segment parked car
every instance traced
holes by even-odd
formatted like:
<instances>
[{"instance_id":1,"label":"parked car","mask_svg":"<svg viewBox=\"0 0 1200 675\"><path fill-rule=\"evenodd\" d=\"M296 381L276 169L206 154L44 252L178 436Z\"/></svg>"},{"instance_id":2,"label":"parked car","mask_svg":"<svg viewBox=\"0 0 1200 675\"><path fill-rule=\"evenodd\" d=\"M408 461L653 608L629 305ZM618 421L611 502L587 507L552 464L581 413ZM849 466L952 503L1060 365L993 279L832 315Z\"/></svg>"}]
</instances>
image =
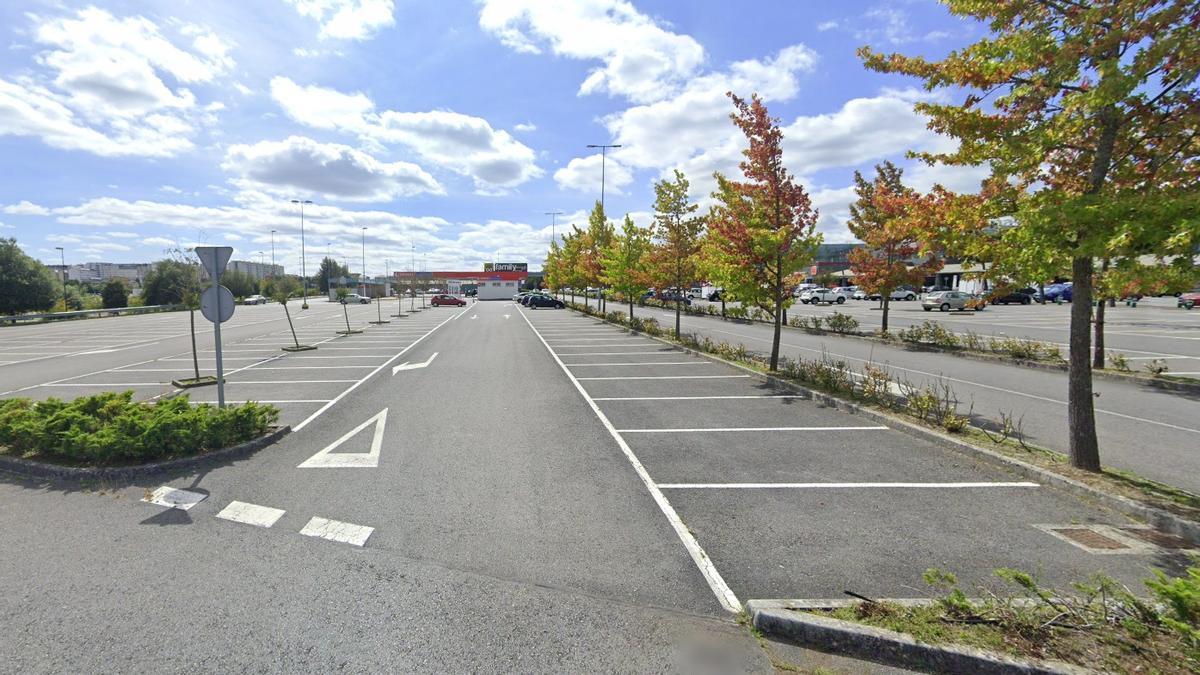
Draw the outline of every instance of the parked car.
<instances>
[{"instance_id":1,"label":"parked car","mask_svg":"<svg viewBox=\"0 0 1200 675\"><path fill-rule=\"evenodd\" d=\"M564 309L565 305L563 302L551 296L543 294L532 294L527 299L526 304L531 310L541 308Z\"/></svg>"},{"instance_id":2,"label":"parked car","mask_svg":"<svg viewBox=\"0 0 1200 675\"><path fill-rule=\"evenodd\" d=\"M1062 301L1069 302L1072 300L1072 289L1073 287L1071 283L1056 283L1045 288L1045 300L1048 302L1053 302L1061 299Z\"/></svg>"},{"instance_id":3,"label":"parked car","mask_svg":"<svg viewBox=\"0 0 1200 675\"><path fill-rule=\"evenodd\" d=\"M431 305L435 307L440 306L464 306L467 304L464 299L449 295L444 294L440 294L434 296L430 301Z\"/></svg>"},{"instance_id":4,"label":"parked car","mask_svg":"<svg viewBox=\"0 0 1200 675\"><path fill-rule=\"evenodd\" d=\"M530 306L531 301L535 298L540 296L544 296L546 295L538 292L532 292L523 295L519 301L519 304L526 306Z\"/></svg>"},{"instance_id":5,"label":"parked car","mask_svg":"<svg viewBox=\"0 0 1200 675\"><path fill-rule=\"evenodd\" d=\"M800 298L804 292L816 288L820 288L819 284L807 283L802 283L795 287L792 292L793 297Z\"/></svg>"},{"instance_id":6,"label":"parked car","mask_svg":"<svg viewBox=\"0 0 1200 675\"><path fill-rule=\"evenodd\" d=\"M369 304L372 300L368 297L355 293L351 293L346 295L342 302L344 304Z\"/></svg>"},{"instance_id":7,"label":"parked car","mask_svg":"<svg viewBox=\"0 0 1200 675\"><path fill-rule=\"evenodd\" d=\"M890 292L890 300L899 300L912 301L917 299L917 294L913 289L905 287L900 287ZM878 292L868 294L867 299L872 300L879 300L883 296Z\"/></svg>"},{"instance_id":8,"label":"parked car","mask_svg":"<svg viewBox=\"0 0 1200 675\"><path fill-rule=\"evenodd\" d=\"M994 294L988 300L993 304L1008 304L1013 303L1025 305L1031 304L1037 291L1031 288L1022 288L1011 292Z\"/></svg>"},{"instance_id":9,"label":"parked car","mask_svg":"<svg viewBox=\"0 0 1200 675\"><path fill-rule=\"evenodd\" d=\"M816 304L820 303L843 304L849 296L843 289L839 288L832 289L828 288L817 288L807 290L802 293L800 297L800 301L805 304Z\"/></svg>"},{"instance_id":10,"label":"parked car","mask_svg":"<svg viewBox=\"0 0 1200 675\"><path fill-rule=\"evenodd\" d=\"M437 294L441 293L441 289L437 288L432 288L425 291L428 293L433 294Z\"/></svg>"},{"instance_id":11,"label":"parked car","mask_svg":"<svg viewBox=\"0 0 1200 675\"><path fill-rule=\"evenodd\" d=\"M476 297L478 292L477 288L472 288L465 290L464 295L468 297Z\"/></svg>"},{"instance_id":12,"label":"parked car","mask_svg":"<svg viewBox=\"0 0 1200 675\"><path fill-rule=\"evenodd\" d=\"M256 294L246 297L243 301L243 305L255 305L266 304L270 301L267 298L261 295Z\"/></svg>"},{"instance_id":13,"label":"parked car","mask_svg":"<svg viewBox=\"0 0 1200 675\"><path fill-rule=\"evenodd\" d=\"M931 311L936 308L944 312L952 309L963 311L970 309L977 311L982 309L983 304L977 296L959 291L939 291L927 295L922 301L922 308L926 311Z\"/></svg>"},{"instance_id":14,"label":"parked car","mask_svg":"<svg viewBox=\"0 0 1200 675\"><path fill-rule=\"evenodd\" d=\"M686 295L689 299L703 299L704 297L703 288L694 287L687 290Z\"/></svg>"},{"instance_id":15,"label":"parked car","mask_svg":"<svg viewBox=\"0 0 1200 675\"><path fill-rule=\"evenodd\" d=\"M691 300L685 295L681 294L677 291L668 290L658 294L657 299L663 302L674 302L679 301L687 306L691 306Z\"/></svg>"},{"instance_id":16,"label":"parked car","mask_svg":"<svg viewBox=\"0 0 1200 675\"><path fill-rule=\"evenodd\" d=\"M711 302L720 302L722 298L722 294L724 293L724 289L722 288L715 289L708 295L707 300Z\"/></svg>"},{"instance_id":17,"label":"parked car","mask_svg":"<svg viewBox=\"0 0 1200 675\"><path fill-rule=\"evenodd\" d=\"M1199 305L1200 305L1200 288L1195 288L1190 291L1180 294L1177 301L1177 306L1188 309L1192 309Z\"/></svg>"},{"instance_id":18,"label":"parked car","mask_svg":"<svg viewBox=\"0 0 1200 675\"><path fill-rule=\"evenodd\" d=\"M868 294L865 290L860 288L855 290L852 294L852 299L857 300L864 300L868 298Z\"/></svg>"}]
</instances>

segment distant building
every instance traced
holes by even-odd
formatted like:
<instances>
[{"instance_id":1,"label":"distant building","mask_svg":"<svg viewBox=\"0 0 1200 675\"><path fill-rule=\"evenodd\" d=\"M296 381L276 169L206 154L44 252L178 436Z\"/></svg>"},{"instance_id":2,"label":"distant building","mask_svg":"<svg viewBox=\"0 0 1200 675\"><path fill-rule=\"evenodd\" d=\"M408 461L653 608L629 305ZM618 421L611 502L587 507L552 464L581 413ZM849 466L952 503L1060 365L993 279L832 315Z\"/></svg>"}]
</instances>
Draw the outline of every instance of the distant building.
<instances>
[{"instance_id":1,"label":"distant building","mask_svg":"<svg viewBox=\"0 0 1200 675\"><path fill-rule=\"evenodd\" d=\"M248 274L257 280L282 276L285 274L283 265L275 265L246 261L239 261L235 260L229 262L226 270L241 272Z\"/></svg>"},{"instance_id":2,"label":"distant building","mask_svg":"<svg viewBox=\"0 0 1200 675\"><path fill-rule=\"evenodd\" d=\"M147 273L153 268L153 264L147 263L122 263L91 262L79 264L66 265L66 280L77 281L84 283L99 283L114 277L125 278L133 288L139 288ZM62 265L49 265L50 269L54 270L60 279L64 269Z\"/></svg>"}]
</instances>

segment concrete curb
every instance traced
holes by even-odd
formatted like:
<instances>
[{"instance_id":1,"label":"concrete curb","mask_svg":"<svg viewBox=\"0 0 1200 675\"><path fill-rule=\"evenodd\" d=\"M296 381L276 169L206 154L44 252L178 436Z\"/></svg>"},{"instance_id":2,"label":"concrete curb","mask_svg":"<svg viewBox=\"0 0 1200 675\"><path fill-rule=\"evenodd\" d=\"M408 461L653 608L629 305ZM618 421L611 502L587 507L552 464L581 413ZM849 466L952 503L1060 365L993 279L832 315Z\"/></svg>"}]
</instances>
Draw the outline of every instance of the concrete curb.
<instances>
[{"instance_id":1,"label":"concrete curb","mask_svg":"<svg viewBox=\"0 0 1200 675\"><path fill-rule=\"evenodd\" d=\"M892 665L951 673L978 673L1002 675L1079 675L1096 672L1061 662L1026 661L963 646L924 644L907 635L888 630L796 611L760 605L759 601L752 600L747 603L754 627L762 632L783 636L806 646Z\"/></svg>"},{"instance_id":2,"label":"concrete curb","mask_svg":"<svg viewBox=\"0 0 1200 675\"><path fill-rule=\"evenodd\" d=\"M1200 546L1200 523L1126 497L1105 492L1069 477L1063 476L1029 463L1002 454L889 414L811 389L785 379L763 373L744 365L655 336L637 332L601 318L585 315L696 355L715 360L748 373L762 381L806 395L823 404L854 414L859 414L913 436L962 453L972 455L993 465L1066 491L1076 496L1096 501L1113 510L1144 522L1164 532L1181 537L1193 545Z\"/></svg>"},{"instance_id":3,"label":"concrete curb","mask_svg":"<svg viewBox=\"0 0 1200 675\"><path fill-rule=\"evenodd\" d=\"M71 467L0 455L0 469L26 477L53 480L125 480L187 469L206 464L243 458L276 442L291 431L291 426L283 426L275 429L264 436L233 446L200 455L138 465L114 467Z\"/></svg>"}]
</instances>

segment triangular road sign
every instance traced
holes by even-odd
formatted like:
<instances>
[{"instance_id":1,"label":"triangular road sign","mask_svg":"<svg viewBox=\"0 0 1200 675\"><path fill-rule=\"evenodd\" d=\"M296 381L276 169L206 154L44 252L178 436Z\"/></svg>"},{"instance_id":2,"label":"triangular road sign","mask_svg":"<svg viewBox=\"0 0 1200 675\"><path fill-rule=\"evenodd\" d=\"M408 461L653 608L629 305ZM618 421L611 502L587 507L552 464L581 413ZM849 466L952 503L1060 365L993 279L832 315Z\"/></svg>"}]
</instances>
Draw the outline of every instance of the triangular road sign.
<instances>
[{"instance_id":1,"label":"triangular road sign","mask_svg":"<svg viewBox=\"0 0 1200 675\"><path fill-rule=\"evenodd\" d=\"M381 448L388 409L384 408L379 413L356 427L300 464L297 468L339 468L378 467ZM333 453L332 451L365 429L372 424L376 425L369 452L364 453Z\"/></svg>"}]
</instances>

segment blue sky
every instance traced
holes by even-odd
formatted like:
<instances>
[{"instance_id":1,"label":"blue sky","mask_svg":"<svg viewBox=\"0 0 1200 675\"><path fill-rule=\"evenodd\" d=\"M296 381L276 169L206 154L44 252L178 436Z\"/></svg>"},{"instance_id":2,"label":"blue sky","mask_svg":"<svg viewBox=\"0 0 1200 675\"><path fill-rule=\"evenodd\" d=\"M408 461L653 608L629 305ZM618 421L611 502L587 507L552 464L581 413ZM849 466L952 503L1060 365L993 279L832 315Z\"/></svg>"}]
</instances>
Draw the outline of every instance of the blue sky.
<instances>
[{"instance_id":1,"label":"blue sky","mask_svg":"<svg viewBox=\"0 0 1200 675\"><path fill-rule=\"evenodd\" d=\"M408 267L413 253L427 269L479 269L484 260L526 261L539 268L551 235L549 211L561 211L559 230L582 221L599 194L600 166L588 143L620 143L607 160L606 204L609 216L649 224L653 181L679 167L691 178L694 198L704 204L713 185L712 172L735 173L743 142L731 123L725 91L762 94L785 129L785 159L821 211L819 226L829 243L852 240L845 227L853 174L887 158L906 166L911 184L924 189L936 182L964 191L978 185L980 170L915 167L904 150L947 147L910 108L924 93L912 80L866 72L853 52L860 45L937 56L979 37L982 27L952 16L933 0L837 1L497 0L434 2L395 0L196 0L189 2L6 2L0 7L0 184L0 236L15 237L30 255L54 263L62 246L69 262L149 261L198 244L234 246L236 259L269 259L273 229L276 260L293 273L300 270L299 214L291 198L312 199L305 221L308 266L313 268L327 249L359 271L364 226L369 274Z\"/></svg>"}]
</instances>

